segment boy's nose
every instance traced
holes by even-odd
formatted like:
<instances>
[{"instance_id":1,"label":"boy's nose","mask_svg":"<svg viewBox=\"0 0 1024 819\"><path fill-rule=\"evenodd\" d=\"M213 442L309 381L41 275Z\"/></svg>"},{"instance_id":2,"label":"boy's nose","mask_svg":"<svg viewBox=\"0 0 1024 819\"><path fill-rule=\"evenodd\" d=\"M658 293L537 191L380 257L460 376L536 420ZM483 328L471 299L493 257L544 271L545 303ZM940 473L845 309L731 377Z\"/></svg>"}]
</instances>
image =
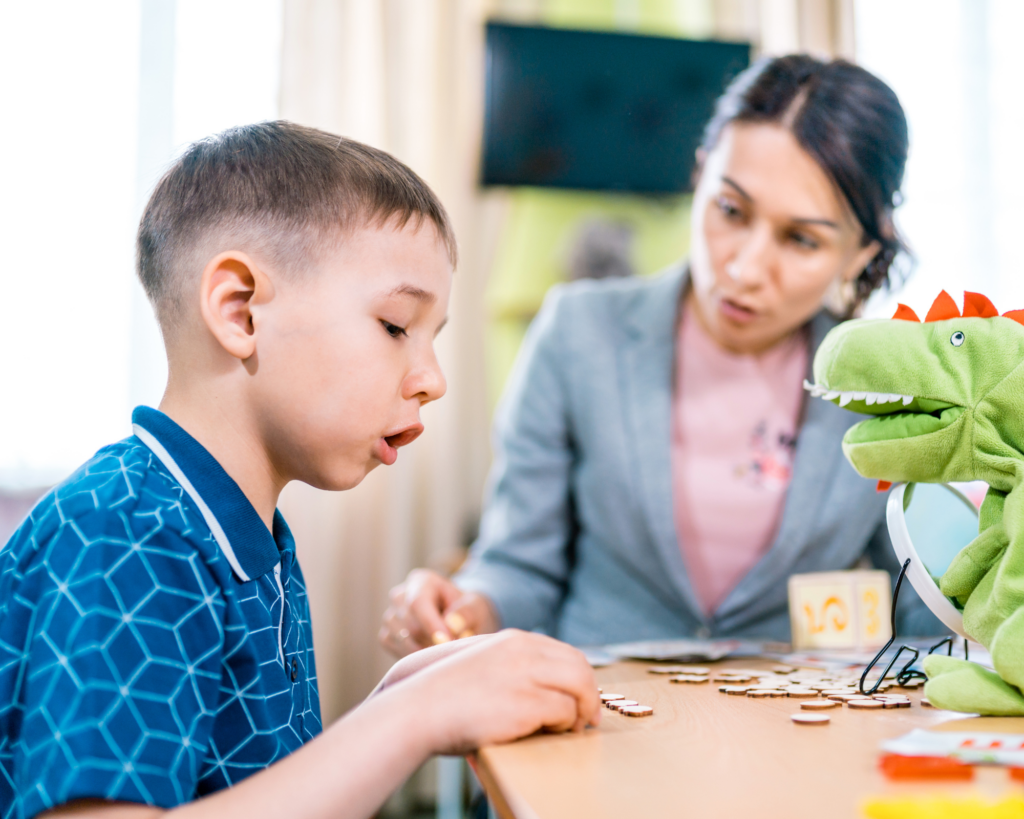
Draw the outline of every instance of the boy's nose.
<instances>
[{"instance_id":1,"label":"boy's nose","mask_svg":"<svg viewBox=\"0 0 1024 819\"><path fill-rule=\"evenodd\" d=\"M418 397L422 405L441 398L447 392L447 382L439 364L435 357L431 356L430 361L410 375L406 384L407 397L411 398Z\"/></svg>"}]
</instances>

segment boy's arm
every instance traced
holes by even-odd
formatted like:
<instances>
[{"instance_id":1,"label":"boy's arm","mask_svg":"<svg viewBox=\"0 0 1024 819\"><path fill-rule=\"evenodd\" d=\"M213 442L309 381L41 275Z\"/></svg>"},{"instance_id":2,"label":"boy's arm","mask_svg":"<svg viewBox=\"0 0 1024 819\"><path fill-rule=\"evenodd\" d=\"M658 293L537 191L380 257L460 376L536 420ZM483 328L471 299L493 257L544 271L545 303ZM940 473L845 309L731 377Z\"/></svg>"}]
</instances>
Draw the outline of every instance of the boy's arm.
<instances>
[{"instance_id":1,"label":"boy's arm","mask_svg":"<svg viewBox=\"0 0 1024 819\"><path fill-rule=\"evenodd\" d=\"M593 673L580 651L547 637L510 630L467 645L379 692L294 754L235 786L169 811L177 819L247 819L255 815L281 815L304 818L370 817L388 797L427 757L438 753L459 754L486 745L506 742L542 729L557 731L578 730L600 721L600 705ZM144 819L164 813L160 809L126 804L82 802L45 814L108 819Z\"/></svg>"}]
</instances>

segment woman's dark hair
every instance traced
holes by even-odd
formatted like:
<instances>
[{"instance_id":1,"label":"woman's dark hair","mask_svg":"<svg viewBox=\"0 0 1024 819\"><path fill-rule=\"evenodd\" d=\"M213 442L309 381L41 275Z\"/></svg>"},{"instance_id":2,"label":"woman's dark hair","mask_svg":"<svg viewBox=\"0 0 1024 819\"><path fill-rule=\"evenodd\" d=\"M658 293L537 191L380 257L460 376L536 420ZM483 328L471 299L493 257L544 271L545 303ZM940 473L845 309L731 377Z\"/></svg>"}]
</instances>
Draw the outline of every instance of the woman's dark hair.
<instances>
[{"instance_id":1,"label":"woman's dark hair","mask_svg":"<svg viewBox=\"0 0 1024 819\"><path fill-rule=\"evenodd\" d=\"M871 293L883 285L890 288L904 278L892 263L901 253L909 261L909 250L895 228L892 216L901 199L900 191L908 150L908 129L904 112L894 92L885 83L867 71L844 60L822 61L803 54L761 59L734 79L717 103L715 113L705 129L702 148L709 152L716 146L725 127L732 123L780 123L789 129L803 149L814 158L840 191L864 231L864 245L876 240L882 248L855 281L855 301L851 311L864 302Z\"/></svg>"}]
</instances>

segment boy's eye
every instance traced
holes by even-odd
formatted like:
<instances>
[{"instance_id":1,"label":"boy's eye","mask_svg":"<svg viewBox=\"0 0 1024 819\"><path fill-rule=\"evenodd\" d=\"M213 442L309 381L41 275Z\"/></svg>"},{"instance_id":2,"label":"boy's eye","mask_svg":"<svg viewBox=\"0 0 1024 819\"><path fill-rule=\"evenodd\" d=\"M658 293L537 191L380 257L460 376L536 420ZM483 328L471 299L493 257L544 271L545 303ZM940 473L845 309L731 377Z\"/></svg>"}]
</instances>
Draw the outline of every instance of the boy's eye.
<instances>
[{"instance_id":1,"label":"boy's eye","mask_svg":"<svg viewBox=\"0 0 1024 819\"><path fill-rule=\"evenodd\" d=\"M391 337L396 338L407 335L406 330L403 328L382 319L381 323L385 330Z\"/></svg>"}]
</instances>

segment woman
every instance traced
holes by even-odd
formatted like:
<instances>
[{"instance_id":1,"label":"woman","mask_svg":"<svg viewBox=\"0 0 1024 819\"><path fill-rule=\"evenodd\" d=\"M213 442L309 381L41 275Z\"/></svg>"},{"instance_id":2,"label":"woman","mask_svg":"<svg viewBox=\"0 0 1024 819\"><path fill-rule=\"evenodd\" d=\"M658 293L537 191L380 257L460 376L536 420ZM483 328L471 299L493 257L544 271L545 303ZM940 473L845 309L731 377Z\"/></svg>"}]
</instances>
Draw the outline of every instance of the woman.
<instances>
[{"instance_id":1,"label":"woman","mask_svg":"<svg viewBox=\"0 0 1024 819\"><path fill-rule=\"evenodd\" d=\"M553 290L531 328L496 421L496 457L480 534L466 566L452 581L420 569L394 590L381 632L382 643L397 655L468 633L492 632L501 627L540 628L576 645L686 636L788 639L787 578L792 574L872 565L896 571L884 519L885 498L854 472L841 455L841 437L858 416L806 396L801 388L815 350L840 317L850 317L891 275L891 264L904 247L892 221L907 154L907 125L892 89L866 71L843 61L822 62L804 55L762 60L738 77L720 99L699 151L689 263L653 279L574 284ZM942 630L921 603L903 589L900 632L924 634Z\"/></svg>"}]
</instances>

